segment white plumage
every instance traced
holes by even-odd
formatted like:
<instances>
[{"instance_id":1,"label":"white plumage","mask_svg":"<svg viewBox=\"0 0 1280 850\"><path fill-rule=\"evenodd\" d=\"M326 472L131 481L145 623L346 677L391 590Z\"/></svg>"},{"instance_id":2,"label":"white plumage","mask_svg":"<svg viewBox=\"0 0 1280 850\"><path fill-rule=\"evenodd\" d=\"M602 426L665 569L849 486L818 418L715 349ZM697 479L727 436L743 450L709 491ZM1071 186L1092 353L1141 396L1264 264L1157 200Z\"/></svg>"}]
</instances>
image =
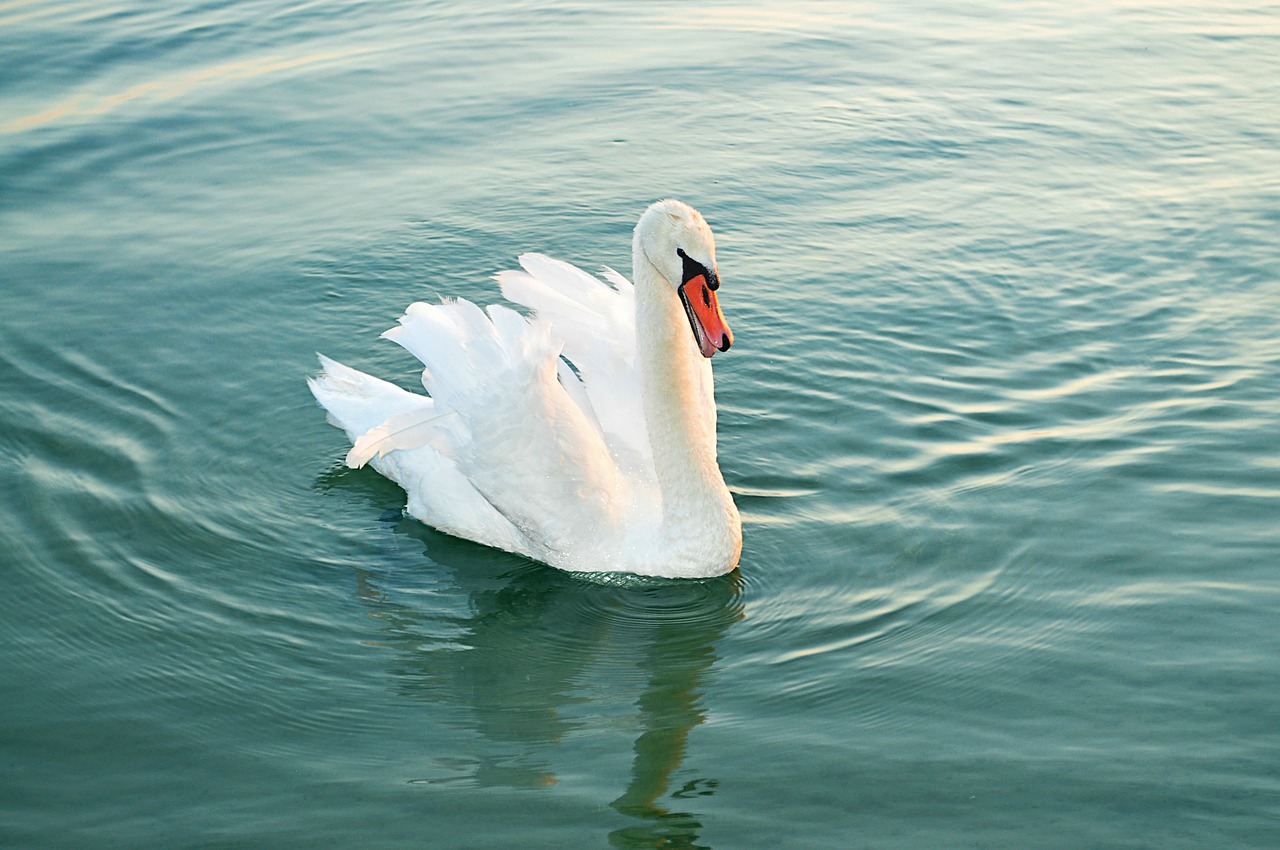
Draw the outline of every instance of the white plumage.
<instances>
[{"instance_id":1,"label":"white plumage","mask_svg":"<svg viewBox=\"0 0 1280 850\"><path fill-rule=\"evenodd\" d=\"M522 269L496 276L506 298L531 310L529 318L502 304L481 309L467 300L411 304L397 326L383 333L424 363L422 381L430 397L412 393L321 356L322 374L308 382L315 397L354 443L346 462L353 467L368 463L407 490L409 514L443 531L574 571L616 571L677 577L722 575L736 566L741 546L740 519L716 463L715 415L710 356L733 340L716 301L717 278L712 235L700 213L677 201L660 201L642 215L633 240L633 284L609 268L603 271L605 282L569 264L537 254L520 256Z\"/></svg>"}]
</instances>

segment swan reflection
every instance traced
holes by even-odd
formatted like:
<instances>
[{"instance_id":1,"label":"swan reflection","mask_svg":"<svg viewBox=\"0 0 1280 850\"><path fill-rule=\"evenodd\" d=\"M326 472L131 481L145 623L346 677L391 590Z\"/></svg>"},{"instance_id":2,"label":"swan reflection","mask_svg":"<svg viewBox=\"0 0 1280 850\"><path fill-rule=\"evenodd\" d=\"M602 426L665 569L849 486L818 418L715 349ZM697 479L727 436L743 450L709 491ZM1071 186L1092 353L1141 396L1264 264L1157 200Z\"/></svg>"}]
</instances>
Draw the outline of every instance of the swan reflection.
<instances>
[{"instance_id":1,"label":"swan reflection","mask_svg":"<svg viewBox=\"0 0 1280 850\"><path fill-rule=\"evenodd\" d=\"M624 790L610 804L632 821L610 833L610 844L621 847L696 847L701 824L693 811L697 798L714 794L718 779L681 773L689 732L705 719L700 687L717 658L715 646L742 614L739 574L701 581L646 580L612 575L595 582L443 535L410 520L389 522L395 534L415 538L448 573L432 577L441 586L388 589L386 580L364 570L357 577L357 593L380 623L372 642L397 650L391 666L403 694L450 706L444 721L478 732L481 738L464 758L438 759L420 783L544 788L558 783L552 756L574 736L594 741L619 738L618 728L634 741Z\"/></svg>"}]
</instances>

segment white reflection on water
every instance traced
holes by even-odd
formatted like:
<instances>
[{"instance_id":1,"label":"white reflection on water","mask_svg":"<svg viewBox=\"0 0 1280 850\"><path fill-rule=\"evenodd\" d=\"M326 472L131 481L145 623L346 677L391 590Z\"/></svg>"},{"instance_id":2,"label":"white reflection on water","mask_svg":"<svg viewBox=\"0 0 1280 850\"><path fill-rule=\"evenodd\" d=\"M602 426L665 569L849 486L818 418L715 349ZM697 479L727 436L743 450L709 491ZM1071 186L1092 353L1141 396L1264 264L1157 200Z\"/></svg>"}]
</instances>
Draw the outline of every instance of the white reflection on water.
<instances>
[{"instance_id":1,"label":"white reflection on water","mask_svg":"<svg viewBox=\"0 0 1280 850\"><path fill-rule=\"evenodd\" d=\"M743 614L739 573L701 582L642 581L632 584L594 582L442 535L411 520L395 521L394 533L421 541L466 605L441 605L442 595L434 592L414 601L371 571L357 572L357 593L378 623L373 643L396 650L390 665L402 695L463 709L461 722L485 740L465 756L436 758L412 783L538 789L558 784L554 750L581 735L599 738L601 729L616 726L640 730L633 741L630 776L617 778L624 791L608 805L633 821L609 833L612 847L697 846L702 818L688 807L693 799L713 795L721 780L707 776L675 779L686 758L689 733L706 719L702 685L718 657L716 647Z\"/></svg>"}]
</instances>

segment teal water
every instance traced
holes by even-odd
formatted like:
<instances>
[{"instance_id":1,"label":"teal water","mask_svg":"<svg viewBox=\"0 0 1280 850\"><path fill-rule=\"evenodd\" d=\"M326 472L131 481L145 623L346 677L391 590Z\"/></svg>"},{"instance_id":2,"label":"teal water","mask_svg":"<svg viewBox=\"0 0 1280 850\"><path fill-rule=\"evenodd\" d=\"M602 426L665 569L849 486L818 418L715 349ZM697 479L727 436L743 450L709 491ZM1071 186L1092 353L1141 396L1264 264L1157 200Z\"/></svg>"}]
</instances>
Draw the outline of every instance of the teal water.
<instances>
[{"instance_id":1,"label":"teal water","mask_svg":"<svg viewBox=\"0 0 1280 850\"><path fill-rule=\"evenodd\" d=\"M0 470L0 847L1271 848L1280 841L1280 7L1250 2L729 3L115 2L0 3ZM644 205L666 195L694 203L717 229L723 305L738 342L716 361L722 468L745 517L742 570L719 581L599 585L442 535L402 516L403 494L372 472L343 469L344 444L304 388L317 350L412 386L415 361L377 337L412 299L496 297L489 276L527 249L627 269L630 229Z\"/></svg>"}]
</instances>

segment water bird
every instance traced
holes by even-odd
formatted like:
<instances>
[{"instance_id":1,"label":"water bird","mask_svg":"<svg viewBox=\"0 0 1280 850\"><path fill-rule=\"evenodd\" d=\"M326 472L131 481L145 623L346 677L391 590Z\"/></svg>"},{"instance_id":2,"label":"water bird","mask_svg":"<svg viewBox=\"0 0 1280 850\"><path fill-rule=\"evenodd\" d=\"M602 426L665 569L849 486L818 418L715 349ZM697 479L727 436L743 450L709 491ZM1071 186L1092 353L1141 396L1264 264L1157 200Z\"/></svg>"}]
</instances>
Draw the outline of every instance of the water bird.
<instances>
[{"instance_id":1,"label":"water bird","mask_svg":"<svg viewBox=\"0 0 1280 850\"><path fill-rule=\"evenodd\" d=\"M571 571L693 578L721 575L737 567L742 545L740 516L718 466L711 357L730 348L734 337L717 301L720 284L712 231L700 213L680 200L659 200L639 217L632 239L632 281L606 266L598 278L568 263L533 252L519 256L520 269L495 276L506 299L529 310L528 316L502 303L481 308L463 298L412 304L386 336L423 362L422 382L429 395L408 391L319 355L323 372L307 381L316 399L353 443L345 462L354 469L367 463L406 490L409 515L442 531Z\"/></svg>"}]
</instances>

